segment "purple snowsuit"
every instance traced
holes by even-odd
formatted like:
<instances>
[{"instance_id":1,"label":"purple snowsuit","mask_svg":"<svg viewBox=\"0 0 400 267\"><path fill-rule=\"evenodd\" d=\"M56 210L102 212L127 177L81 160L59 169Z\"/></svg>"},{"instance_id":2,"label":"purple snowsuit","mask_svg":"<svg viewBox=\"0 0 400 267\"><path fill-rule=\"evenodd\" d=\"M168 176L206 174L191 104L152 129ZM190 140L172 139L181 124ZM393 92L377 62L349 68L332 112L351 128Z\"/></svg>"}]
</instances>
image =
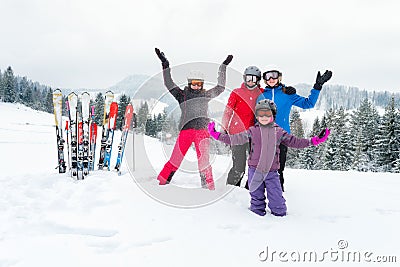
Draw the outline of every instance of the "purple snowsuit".
<instances>
[{"instance_id":1,"label":"purple snowsuit","mask_svg":"<svg viewBox=\"0 0 400 267\"><path fill-rule=\"evenodd\" d=\"M280 216L285 216L287 210L280 183L278 171L280 166L279 161L279 157L280 151L279 146L281 143L289 147L296 148L304 148L312 145L311 139L298 138L288 133L276 124L272 123L264 126L257 123L246 131L232 135L221 133L218 140L227 144L236 145L240 145L249 142L250 146L250 151L248 161L249 168L248 175L248 182L251 199L251 203L250 210L261 216L266 215L265 190L267 190L268 205L273 215Z\"/></svg>"}]
</instances>

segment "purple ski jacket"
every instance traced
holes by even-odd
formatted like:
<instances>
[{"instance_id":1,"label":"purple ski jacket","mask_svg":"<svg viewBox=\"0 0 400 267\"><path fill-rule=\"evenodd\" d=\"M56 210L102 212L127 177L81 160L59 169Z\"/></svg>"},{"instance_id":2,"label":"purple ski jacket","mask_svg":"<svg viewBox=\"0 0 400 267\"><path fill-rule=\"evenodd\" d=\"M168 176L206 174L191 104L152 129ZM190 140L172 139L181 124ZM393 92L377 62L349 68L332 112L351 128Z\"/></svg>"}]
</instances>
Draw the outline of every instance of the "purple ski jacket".
<instances>
[{"instance_id":1,"label":"purple ski jacket","mask_svg":"<svg viewBox=\"0 0 400 267\"><path fill-rule=\"evenodd\" d=\"M279 157L280 151L279 146L281 143L289 147L296 148L304 148L312 145L311 139L299 138L286 132L286 131L275 123L272 123L262 127L258 122L246 131L237 134L231 135L225 133L221 133L218 140L227 144L234 145L240 145L249 142L250 146L250 151L248 161L248 165L255 168L259 171L265 173L278 170L280 166L279 161Z\"/></svg>"}]
</instances>

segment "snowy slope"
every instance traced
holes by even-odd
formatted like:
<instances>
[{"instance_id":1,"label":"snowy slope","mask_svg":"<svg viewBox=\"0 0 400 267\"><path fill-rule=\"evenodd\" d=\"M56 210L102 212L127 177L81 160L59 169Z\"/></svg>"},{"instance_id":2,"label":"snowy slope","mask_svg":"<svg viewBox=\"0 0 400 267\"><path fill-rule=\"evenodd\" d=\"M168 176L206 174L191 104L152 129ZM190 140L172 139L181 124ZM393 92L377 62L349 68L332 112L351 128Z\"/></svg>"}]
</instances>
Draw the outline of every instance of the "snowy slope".
<instances>
[{"instance_id":1,"label":"snowy slope","mask_svg":"<svg viewBox=\"0 0 400 267\"><path fill-rule=\"evenodd\" d=\"M400 196L398 192L400 178L398 174L292 170L286 170L288 216L280 219L269 214L260 218L248 211L249 199L248 193L244 188L224 189L223 178L230 161L229 157L217 156L213 161L214 176L218 178L216 191L227 190L228 194L219 201L201 208L181 209L162 204L145 194L123 166L123 176L117 176L115 172L93 171L84 181L74 181L65 174L58 174L56 169L56 142L53 116L18 105L0 103L0 159L2 173L0 177L0 266L207 266L288 266L293 264L293 257L299 253L314 251L324 261L312 265L325 266L362 266L366 264L342 262L342 252L371 252L369 260L375 260L377 255L394 256L400 261L399 241L400 237ZM155 170L160 170L166 161L157 140L145 137L145 145L156 158L153 162ZM172 192L174 186L181 183L188 187L195 187L199 177L195 173L188 175L178 171L172 185L158 189ZM267 247L269 253L276 251L274 258L264 261ZM294 266L310 266L308 262L300 261ZM214 194L206 190L197 189L198 194ZM339 240L348 241L348 247L343 249L338 248L346 243ZM158 187L153 180L148 186ZM187 158L195 156L191 150ZM366 266L379 266L369 262ZM279 252L287 252L279 258ZM394 262L386 266L397 266Z\"/></svg>"}]
</instances>

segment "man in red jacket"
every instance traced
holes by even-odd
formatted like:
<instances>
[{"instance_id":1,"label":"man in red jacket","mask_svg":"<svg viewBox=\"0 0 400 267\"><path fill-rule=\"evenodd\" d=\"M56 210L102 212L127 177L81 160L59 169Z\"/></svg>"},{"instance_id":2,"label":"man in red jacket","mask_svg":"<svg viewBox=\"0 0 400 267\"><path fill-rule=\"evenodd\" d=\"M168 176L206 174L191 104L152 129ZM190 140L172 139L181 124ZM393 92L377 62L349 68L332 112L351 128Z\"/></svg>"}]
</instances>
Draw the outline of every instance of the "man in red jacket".
<instances>
[{"instance_id":1,"label":"man in red jacket","mask_svg":"<svg viewBox=\"0 0 400 267\"><path fill-rule=\"evenodd\" d=\"M240 88L234 89L231 93L222 118L222 128L227 131L228 134L236 134L247 130L254 125L255 121L254 109L255 109L257 97L261 94L263 90L260 86L261 72L256 66L250 66L245 69L243 77L244 81ZM249 144L248 143L241 145L231 145L233 165L228 174L227 183L231 185L240 186L245 170L246 165L247 153L249 149Z\"/></svg>"}]
</instances>

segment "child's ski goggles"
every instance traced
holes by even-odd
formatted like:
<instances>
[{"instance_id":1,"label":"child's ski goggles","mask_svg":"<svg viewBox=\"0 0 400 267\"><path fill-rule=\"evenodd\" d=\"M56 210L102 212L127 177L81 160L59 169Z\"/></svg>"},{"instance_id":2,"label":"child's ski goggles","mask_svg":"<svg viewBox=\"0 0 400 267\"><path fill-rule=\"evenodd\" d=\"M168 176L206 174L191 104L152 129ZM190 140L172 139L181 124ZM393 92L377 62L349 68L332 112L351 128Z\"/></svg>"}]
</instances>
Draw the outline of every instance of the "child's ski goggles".
<instances>
[{"instance_id":1,"label":"child's ski goggles","mask_svg":"<svg viewBox=\"0 0 400 267\"><path fill-rule=\"evenodd\" d=\"M257 110L256 115L258 117L272 117L273 115L272 111L270 110Z\"/></svg>"}]
</instances>

